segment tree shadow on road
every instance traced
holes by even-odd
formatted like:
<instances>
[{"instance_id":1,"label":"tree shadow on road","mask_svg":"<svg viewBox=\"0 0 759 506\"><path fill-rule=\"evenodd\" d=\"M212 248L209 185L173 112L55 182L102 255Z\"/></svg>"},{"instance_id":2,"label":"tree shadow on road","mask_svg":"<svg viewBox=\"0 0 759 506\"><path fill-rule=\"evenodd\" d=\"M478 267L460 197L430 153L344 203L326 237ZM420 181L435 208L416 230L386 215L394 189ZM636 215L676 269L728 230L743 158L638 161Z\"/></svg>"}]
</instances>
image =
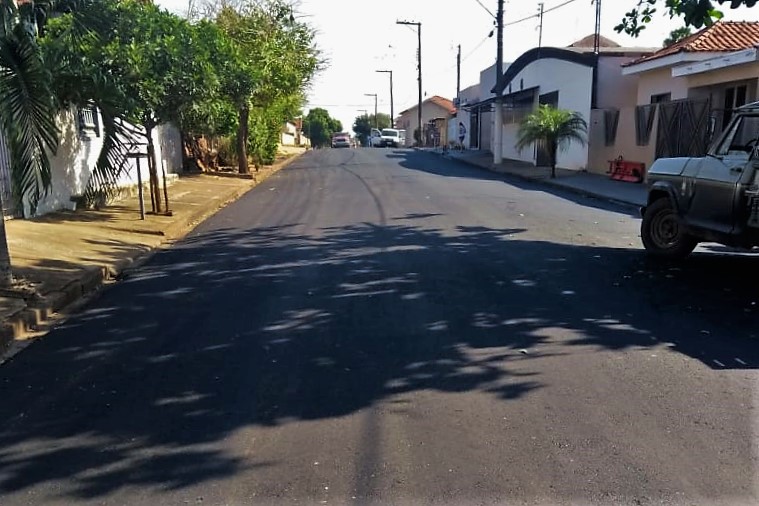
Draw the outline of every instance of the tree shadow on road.
<instances>
[{"instance_id":1,"label":"tree shadow on road","mask_svg":"<svg viewBox=\"0 0 759 506\"><path fill-rule=\"evenodd\" d=\"M550 386L530 364L535 360L575 353L658 347L670 340L671 349L715 367L715 357L727 368L757 367L759 355L745 328L757 316L751 302L757 290L744 284L756 262L701 254L677 267L649 264L638 251L522 240L521 230L460 226L453 233L423 226L407 216L384 227L367 223L304 233L299 225L249 230L199 231L129 275L86 310L1 368L0 492L9 494L47 483L62 483L59 493L65 498L95 498L132 485L155 485L171 491L272 463L221 451L214 445L248 426L272 427L296 421L338 418L415 391L476 392L491 396L494 403L508 403Z\"/></svg>"}]
</instances>

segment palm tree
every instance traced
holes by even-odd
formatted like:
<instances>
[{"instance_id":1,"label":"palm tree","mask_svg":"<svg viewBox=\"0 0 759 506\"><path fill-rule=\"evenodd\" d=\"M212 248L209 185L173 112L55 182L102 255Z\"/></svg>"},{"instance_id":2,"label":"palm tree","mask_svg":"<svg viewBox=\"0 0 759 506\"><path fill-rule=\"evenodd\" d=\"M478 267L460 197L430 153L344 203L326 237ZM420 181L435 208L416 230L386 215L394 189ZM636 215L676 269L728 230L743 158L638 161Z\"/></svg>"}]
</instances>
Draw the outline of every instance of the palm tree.
<instances>
[{"instance_id":1,"label":"palm tree","mask_svg":"<svg viewBox=\"0 0 759 506\"><path fill-rule=\"evenodd\" d=\"M0 0L0 134L5 136L11 160L11 181L16 207L23 212L25 199L34 214L38 201L49 191L52 179L50 157L56 153L58 145L58 132L56 118L61 109L70 105L84 105L80 102L94 99L98 102L96 96L79 96L74 99L60 95L60 80L56 74L55 61L46 61L40 43L48 17L69 13L75 15L74 32L66 34L75 42L78 37L91 36L99 21L98 0L39 0L35 2L27 0ZM122 169L114 155L121 146L115 125L104 121L105 145L95 168L96 175L119 173ZM13 282L5 227L0 224L0 286L9 286ZM87 75L78 81L80 90L88 88L81 83L88 81Z\"/></svg>"},{"instance_id":2,"label":"palm tree","mask_svg":"<svg viewBox=\"0 0 759 506\"><path fill-rule=\"evenodd\" d=\"M565 149L573 142L577 142L582 145L586 145L587 123L578 112L555 108L550 105L540 105L538 109L526 117L521 123L518 134L518 140L515 147L521 152L525 148L536 143L547 148L550 159L551 173L552 178L556 178L556 170L557 156L559 149Z\"/></svg>"}]
</instances>

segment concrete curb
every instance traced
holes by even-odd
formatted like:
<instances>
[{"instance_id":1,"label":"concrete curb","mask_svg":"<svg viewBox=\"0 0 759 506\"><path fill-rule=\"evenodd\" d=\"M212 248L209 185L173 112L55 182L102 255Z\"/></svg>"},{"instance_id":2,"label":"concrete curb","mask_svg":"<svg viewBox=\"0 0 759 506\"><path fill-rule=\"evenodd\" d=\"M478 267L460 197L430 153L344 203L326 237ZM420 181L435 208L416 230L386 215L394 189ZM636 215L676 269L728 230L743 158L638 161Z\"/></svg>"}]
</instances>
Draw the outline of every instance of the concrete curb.
<instances>
[{"instance_id":1,"label":"concrete curb","mask_svg":"<svg viewBox=\"0 0 759 506\"><path fill-rule=\"evenodd\" d=\"M201 209L189 214L185 218L170 224L163 231L154 231L132 230L136 233L150 233L163 236L165 240L155 247L150 247L121 259L110 265L86 267L77 278L70 281L59 290L42 295L35 294L19 299L25 301L25 306L6 317L0 324L0 364L8 360L24 347L12 350L10 344L30 335L51 320L55 315L101 289L108 282L120 279L126 272L142 265L167 244L186 235L201 223L240 198L259 184L300 157L304 153L298 153L264 170L265 174L261 173L254 175L249 186L237 188L215 206Z\"/></svg>"},{"instance_id":2,"label":"concrete curb","mask_svg":"<svg viewBox=\"0 0 759 506\"><path fill-rule=\"evenodd\" d=\"M606 201L618 205L638 209L641 204L633 202L617 199L601 193L581 188L565 185L549 178L536 177L532 177L521 174L508 171L502 171L496 170L492 167L486 167L464 158L451 157L441 153L426 151L416 148L419 151L436 155L449 160L458 161L467 165L494 173L517 178L521 180L537 184L541 184L587 197Z\"/></svg>"}]
</instances>

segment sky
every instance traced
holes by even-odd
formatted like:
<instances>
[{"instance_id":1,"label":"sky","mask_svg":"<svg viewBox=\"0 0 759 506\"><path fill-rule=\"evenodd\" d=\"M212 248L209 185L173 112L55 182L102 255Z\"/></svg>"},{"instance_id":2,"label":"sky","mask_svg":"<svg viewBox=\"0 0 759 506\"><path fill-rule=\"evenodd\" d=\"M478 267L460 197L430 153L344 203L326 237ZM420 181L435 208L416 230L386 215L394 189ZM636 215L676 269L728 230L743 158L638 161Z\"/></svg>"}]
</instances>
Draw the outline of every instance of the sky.
<instances>
[{"instance_id":1,"label":"sky","mask_svg":"<svg viewBox=\"0 0 759 506\"><path fill-rule=\"evenodd\" d=\"M378 112L390 113L390 91L389 74L375 72L379 70L393 70L394 114L417 104L417 77L416 62L417 36L415 27L395 24L399 20L420 22L422 35L422 78L424 99L437 94L452 99L456 93L456 46L461 45L461 89L478 83L480 71L492 65L496 57L496 36L487 37L494 27L494 19L488 11L496 13L497 0L383 0L379 2L340 0L293 0L296 17L316 29L316 44L327 62L325 68L310 82L306 112L312 107L322 107L342 122L344 131L349 131L356 116L374 112L375 98L366 94L377 94ZM591 0L544 0L543 46L563 47L594 32L595 8ZM624 46L659 47L670 31L682 25L682 21L660 13L636 40L613 29L638 0L606 0L602 5L602 34ZM538 17L511 24L531 15L537 15L540 1L535 0L506 0L504 12L504 62L510 62L539 43ZM759 6L754 8L724 9L725 19L759 21ZM186 13L188 0L154 0L159 6L180 14Z\"/></svg>"}]
</instances>

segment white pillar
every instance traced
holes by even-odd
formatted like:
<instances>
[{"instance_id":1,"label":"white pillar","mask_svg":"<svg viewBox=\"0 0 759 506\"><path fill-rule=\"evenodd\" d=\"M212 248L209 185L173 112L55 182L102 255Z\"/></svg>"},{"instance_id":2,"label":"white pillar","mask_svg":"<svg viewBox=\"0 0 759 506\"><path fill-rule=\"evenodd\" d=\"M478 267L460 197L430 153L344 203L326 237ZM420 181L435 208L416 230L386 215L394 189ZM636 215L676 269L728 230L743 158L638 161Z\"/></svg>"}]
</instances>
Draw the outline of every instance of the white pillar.
<instances>
[{"instance_id":1,"label":"white pillar","mask_svg":"<svg viewBox=\"0 0 759 506\"><path fill-rule=\"evenodd\" d=\"M498 164L502 163L503 157L502 158L503 150L503 105L501 100L495 100L494 124L493 160L494 164Z\"/></svg>"}]
</instances>

